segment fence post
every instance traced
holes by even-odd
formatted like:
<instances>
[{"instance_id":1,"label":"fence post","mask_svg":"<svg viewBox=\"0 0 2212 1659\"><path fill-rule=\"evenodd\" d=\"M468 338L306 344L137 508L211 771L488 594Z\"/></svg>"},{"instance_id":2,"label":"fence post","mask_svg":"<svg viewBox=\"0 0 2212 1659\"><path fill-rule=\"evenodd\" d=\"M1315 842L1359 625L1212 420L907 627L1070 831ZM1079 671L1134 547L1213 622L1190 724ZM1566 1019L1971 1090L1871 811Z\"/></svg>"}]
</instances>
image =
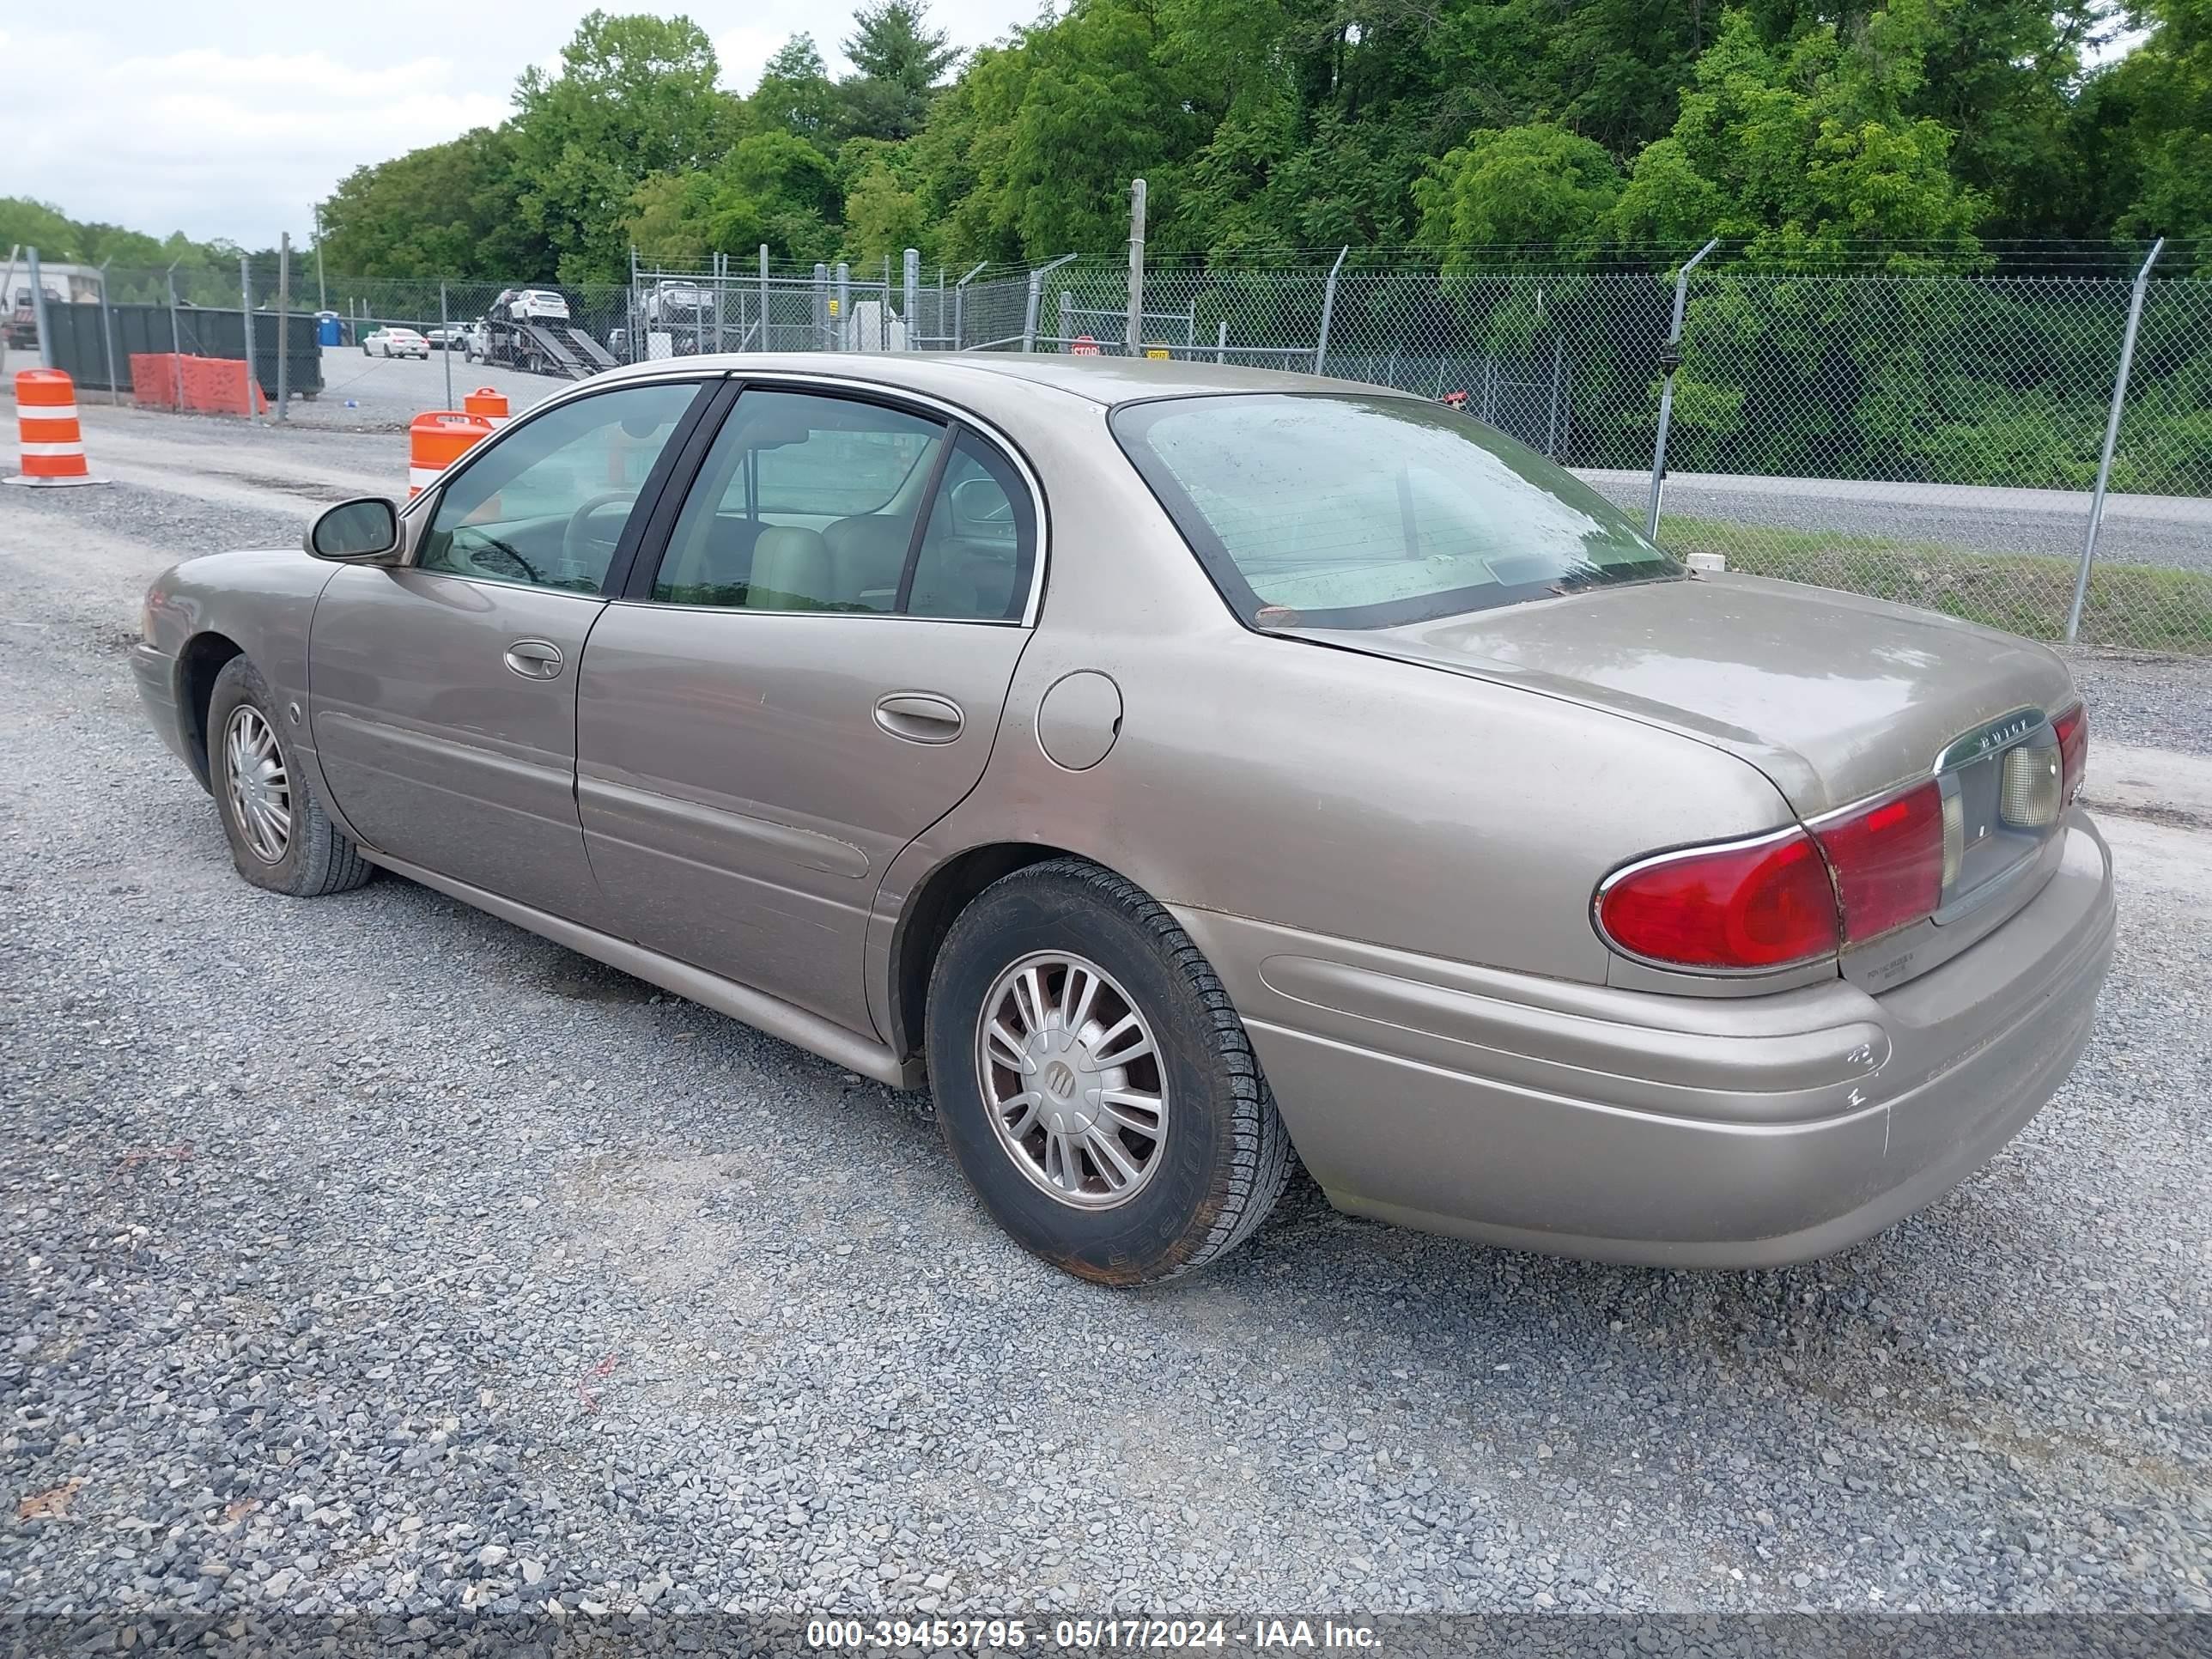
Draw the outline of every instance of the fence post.
<instances>
[{"instance_id":1,"label":"fence post","mask_svg":"<svg viewBox=\"0 0 2212 1659\"><path fill-rule=\"evenodd\" d=\"M120 404L119 387L115 372L113 347L114 337L106 273L110 260L103 260L99 267L100 285L100 298L102 318L103 355L112 407Z\"/></svg>"},{"instance_id":2,"label":"fence post","mask_svg":"<svg viewBox=\"0 0 2212 1659\"><path fill-rule=\"evenodd\" d=\"M828 313L828 264L824 262L816 262L813 270L812 293L812 311L814 349L819 350L829 349Z\"/></svg>"},{"instance_id":3,"label":"fence post","mask_svg":"<svg viewBox=\"0 0 2212 1659\"><path fill-rule=\"evenodd\" d=\"M1225 362L1227 325L1226 319L1223 318L1218 321L1216 363L1220 365Z\"/></svg>"},{"instance_id":4,"label":"fence post","mask_svg":"<svg viewBox=\"0 0 2212 1659\"><path fill-rule=\"evenodd\" d=\"M451 371L451 330L449 318L447 283L441 279L439 285L441 332L445 392L444 406L448 411L455 408Z\"/></svg>"},{"instance_id":5,"label":"fence post","mask_svg":"<svg viewBox=\"0 0 2212 1659\"><path fill-rule=\"evenodd\" d=\"M175 409L180 412L183 407L183 381L179 308L173 275L176 261L173 261L165 276L172 331L172 361L174 377Z\"/></svg>"},{"instance_id":6,"label":"fence post","mask_svg":"<svg viewBox=\"0 0 2212 1659\"><path fill-rule=\"evenodd\" d=\"M1688 281L1692 270L1717 247L1718 238L1710 240L1678 272L1669 333L1661 359L1664 379L1656 430L1647 520L1647 535L1656 541L1658 532L1675 372L1680 362L1680 344L1684 322Z\"/></svg>"},{"instance_id":7,"label":"fence post","mask_svg":"<svg viewBox=\"0 0 2212 1659\"><path fill-rule=\"evenodd\" d=\"M1317 375L1323 374L1332 325L1334 307L1340 272L1348 252L1348 244L1341 247L1327 278L1312 373Z\"/></svg>"},{"instance_id":8,"label":"fence post","mask_svg":"<svg viewBox=\"0 0 2212 1659\"><path fill-rule=\"evenodd\" d=\"M917 349L920 283L920 254L918 249L908 247L903 251L902 276L905 312L906 346L908 350Z\"/></svg>"},{"instance_id":9,"label":"fence post","mask_svg":"<svg viewBox=\"0 0 2212 1659\"><path fill-rule=\"evenodd\" d=\"M760 244L758 250L758 260L760 287L763 312L761 322L761 335L762 350L770 349L769 332L770 288L770 256L768 244Z\"/></svg>"},{"instance_id":10,"label":"fence post","mask_svg":"<svg viewBox=\"0 0 2212 1659\"><path fill-rule=\"evenodd\" d=\"M276 418L280 423L289 421L289 240L288 231L280 234L276 344L278 390ZM447 370L447 406L451 407L450 367ZM444 323L444 286L441 282L441 330Z\"/></svg>"},{"instance_id":11,"label":"fence post","mask_svg":"<svg viewBox=\"0 0 2212 1659\"><path fill-rule=\"evenodd\" d=\"M1045 276L1077 258L1076 254L1070 252L1031 270L1029 276L1023 333L1023 352L1034 352L1042 289L1042 280Z\"/></svg>"},{"instance_id":12,"label":"fence post","mask_svg":"<svg viewBox=\"0 0 2212 1659\"><path fill-rule=\"evenodd\" d=\"M241 313L244 333L244 348L246 362L245 386L245 414L250 422L254 413L254 395L256 388L253 360L254 342L248 255L240 254L240 269L241 289Z\"/></svg>"},{"instance_id":13,"label":"fence post","mask_svg":"<svg viewBox=\"0 0 2212 1659\"><path fill-rule=\"evenodd\" d=\"M839 262L836 268L836 292L835 302L836 319L836 349L842 351L850 349L851 332L850 267L848 262Z\"/></svg>"},{"instance_id":14,"label":"fence post","mask_svg":"<svg viewBox=\"0 0 2212 1659\"><path fill-rule=\"evenodd\" d=\"M632 363L645 361L650 351L641 351L641 309L638 293L638 268L637 250L634 243L629 249L629 284L626 307L626 324L625 337L629 360Z\"/></svg>"},{"instance_id":15,"label":"fence post","mask_svg":"<svg viewBox=\"0 0 2212 1659\"><path fill-rule=\"evenodd\" d=\"M1060 317L1058 332L1060 350L1066 352L1073 337L1073 291L1063 289L1059 296L1059 310Z\"/></svg>"},{"instance_id":16,"label":"fence post","mask_svg":"<svg viewBox=\"0 0 2212 1659\"><path fill-rule=\"evenodd\" d=\"M1132 179L1129 237L1127 313L1126 339L1127 352L1133 357L1141 356L1142 344L1146 198L1146 181L1140 177Z\"/></svg>"},{"instance_id":17,"label":"fence post","mask_svg":"<svg viewBox=\"0 0 2212 1659\"><path fill-rule=\"evenodd\" d=\"M30 284L40 366L49 369L55 367L49 321L41 279L39 252L35 246L27 247L27 267Z\"/></svg>"},{"instance_id":18,"label":"fence post","mask_svg":"<svg viewBox=\"0 0 2212 1659\"><path fill-rule=\"evenodd\" d=\"M966 287L987 268L988 261L979 261L956 285L954 292L954 313L953 349L957 351L964 348L964 295Z\"/></svg>"},{"instance_id":19,"label":"fence post","mask_svg":"<svg viewBox=\"0 0 2212 1659\"><path fill-rule=\"evenodd\" d=\"M2154 243L2134 283L2083 546L2064 633L2066 642L2075 643L2086 600L2086 591L2101 526L2113 455L2123 416L2132 361L2151 270L2163 249L2163 236Z\"/></svg>"}]
</instances>

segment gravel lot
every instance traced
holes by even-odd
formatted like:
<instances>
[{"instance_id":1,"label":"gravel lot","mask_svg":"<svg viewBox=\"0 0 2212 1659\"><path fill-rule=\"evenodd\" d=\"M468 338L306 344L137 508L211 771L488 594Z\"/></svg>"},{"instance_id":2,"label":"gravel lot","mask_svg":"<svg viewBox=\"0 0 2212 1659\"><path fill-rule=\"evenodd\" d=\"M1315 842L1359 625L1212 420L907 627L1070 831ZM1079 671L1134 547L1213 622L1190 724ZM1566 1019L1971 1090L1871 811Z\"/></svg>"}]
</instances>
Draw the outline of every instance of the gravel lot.
<instances>
[{"instance_id":1,"label":"gravel lot","mask_svg":"<svg viewBox=\"0 0 2212 1659\"><path fill-rule=\"evenodd\" d=\"M322 354L325 389L314 402L295 401L289 412L293 424L356 430L404 429L415 416L428 410L459 407L462 396L478 386L490 386L507 395L514 414L572 382L562 377L534 374L508 368L467 362L457 352L451 364L452 402L447 399L447 370L443 353L434 349L428 360L367 357L356 348L325 348Z\"/></svg>"},{"instance_id":2,"label":"gravel lot","mask_svg":"<svg viewBox=\"0 0 2212 1659\"><path fill-rule=\"evenodd\" d=\"M1560 1263L1351 1222L1299 1188L1251 1246L1198 1281L1133 1295L1085 1287L1018 1253L972 1202L916 1103L398 879L307 903L254 892L233 877L213 811L138 715L123 656L144 582L181 553L295 538L312 500L401 467L396 437L270 432L93 410L87 435L113 489L0 498L0 1604L38 1613L143 1607L427 1612L453 1607L929 1609L2212 1608L2212 840L2198 827L2116 816L2124 926L2098 1036L2076 1078L2014 1148L1936 1209L1830 1261L1780 1273L1704 1276ZM2160 732L2190 681L2091 672L2097 731Z\"/></svg>"}]
</instances>

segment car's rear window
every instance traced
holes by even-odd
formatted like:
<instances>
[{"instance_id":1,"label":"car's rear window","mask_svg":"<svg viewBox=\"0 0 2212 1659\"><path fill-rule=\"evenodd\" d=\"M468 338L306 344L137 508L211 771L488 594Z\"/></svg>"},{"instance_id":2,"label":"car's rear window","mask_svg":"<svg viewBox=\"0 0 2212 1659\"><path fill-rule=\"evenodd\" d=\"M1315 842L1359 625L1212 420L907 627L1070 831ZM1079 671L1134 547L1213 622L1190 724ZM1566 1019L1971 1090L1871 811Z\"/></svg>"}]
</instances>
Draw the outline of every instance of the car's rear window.
<instances>
[{"instance_id":1,"label":"car's rear window","mask_svg":"<svg viewBox=\"0 0 2212 1659\"><path fill-rule=\"evenodd\" d=\"M1339 628L1390 627L1601 584L1676 578L1684 573L1617 507L1538 453L1439 404L1382 396L1268 393L1176 398L1123 406L1111 419L1115 437L1169 512L1232 607L1250 623Z\"/></svg>"}]
</instances>

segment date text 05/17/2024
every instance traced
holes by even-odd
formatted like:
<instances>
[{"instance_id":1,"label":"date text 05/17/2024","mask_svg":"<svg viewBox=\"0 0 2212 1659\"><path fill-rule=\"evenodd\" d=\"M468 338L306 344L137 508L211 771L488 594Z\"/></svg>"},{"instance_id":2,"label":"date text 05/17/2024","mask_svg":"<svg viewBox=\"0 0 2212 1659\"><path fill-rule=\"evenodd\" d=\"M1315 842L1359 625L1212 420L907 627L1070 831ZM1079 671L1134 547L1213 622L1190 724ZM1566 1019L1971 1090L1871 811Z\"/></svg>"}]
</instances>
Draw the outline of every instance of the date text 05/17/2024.
<instances>
[{"instance_id":1,"label":"date text 05/17/2024","mask_svg":"<svg viewBox=\"0 0 2212 1659\"><path fill-rule=\"evenodd\" d=\"M915 1649L951 1651L1012 1651L1034 1647L1060 1651L1214 1650L1237 1647L1257 1650L1371 1650L1379 1646L1376 1634L1370 1626L1332 1620L1255 1619L1236 1624L1221 1619L1054 1620L1049 1625L1018 1619L860 1620L814 1619L806 1625L806 1644L817 1649Z\"/></svg>"}]
</instances>

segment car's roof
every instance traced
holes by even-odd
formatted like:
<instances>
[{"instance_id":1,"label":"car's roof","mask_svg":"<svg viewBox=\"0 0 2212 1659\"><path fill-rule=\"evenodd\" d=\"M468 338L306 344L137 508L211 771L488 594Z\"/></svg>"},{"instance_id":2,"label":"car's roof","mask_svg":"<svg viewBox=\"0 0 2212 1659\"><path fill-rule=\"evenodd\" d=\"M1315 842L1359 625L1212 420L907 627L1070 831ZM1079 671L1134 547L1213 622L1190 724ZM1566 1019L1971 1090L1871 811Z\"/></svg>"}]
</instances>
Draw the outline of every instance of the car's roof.
<instances>
[{"instance_id":1,"label":"car's roof","mask_svg":"<svg viewBox=\"0 0 2212 1659\"><path fill-rule=\"evenodd\" d=\"M1267 392L1369 392L1395 397L1410 395L1389 388L1310 374L1211 362L1009 352L921 353L809 353L719 354L657 359L611 371L613 376L628 378L690 367L723 372L804 373L942 394L951 381L970 375L1020 381L1048 387L1105 407L1164 397Z\"/></svg>"}]
</instances>

